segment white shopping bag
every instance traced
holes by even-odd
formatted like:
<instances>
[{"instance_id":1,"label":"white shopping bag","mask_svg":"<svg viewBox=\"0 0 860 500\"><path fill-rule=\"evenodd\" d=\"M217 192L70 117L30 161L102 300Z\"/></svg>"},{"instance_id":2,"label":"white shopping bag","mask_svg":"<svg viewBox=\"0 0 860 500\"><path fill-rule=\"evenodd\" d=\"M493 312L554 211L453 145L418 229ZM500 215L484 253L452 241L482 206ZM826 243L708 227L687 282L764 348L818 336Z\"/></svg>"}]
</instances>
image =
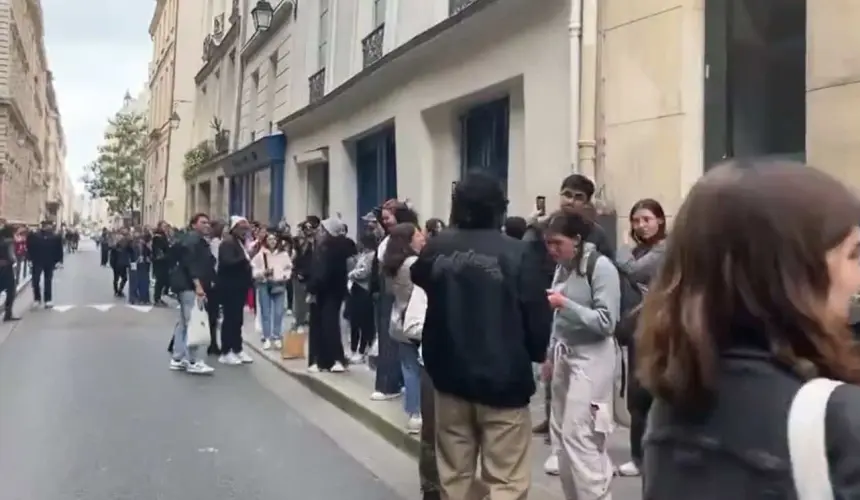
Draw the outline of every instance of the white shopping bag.
<instances>
[{"instance_id":1,"label":"white shopping bag","mask_svg":"<svg viewBox=\"0 0 860 500\"><path fill-rule=\"evenodd\" d=\"M208 314L205 308L205 302L201 299L196 299L191 311L190 318L187 327L187 346L201 346L210 344L210 331Z\"/></svg>"}]
</instances>

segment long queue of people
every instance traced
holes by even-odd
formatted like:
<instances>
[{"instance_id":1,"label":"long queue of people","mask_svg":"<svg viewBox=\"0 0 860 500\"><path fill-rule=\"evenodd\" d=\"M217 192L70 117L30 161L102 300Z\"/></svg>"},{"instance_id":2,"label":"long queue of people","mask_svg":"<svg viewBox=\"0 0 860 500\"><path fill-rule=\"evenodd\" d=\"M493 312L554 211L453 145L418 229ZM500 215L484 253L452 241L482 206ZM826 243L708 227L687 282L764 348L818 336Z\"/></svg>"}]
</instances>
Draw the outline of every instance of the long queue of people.
<instances>
[{"instance_id":1,"label":"long queue of people","mask_svg":"<svg viewBox=\"0 0 860 500\"><path fill-rule=\"evenodd\" d=\"M695 185L675 217L670 239L666 214L657 199L642 199L629 209L629 233L623 245L616 245L597 220L593 181L576 173L561 181L558 208L550 213L540 206L530 217L508 217L505 193L495 178L470 171L454 188L448 229L438 218L422 223L407 202L390 199L365 217L355 243L340 217L306 219L296 233L256 229L242 217L233 217L223 230L202 214L195 215L178 248L169 283L179 298L181 317L174 333L170 369L196 374L212 373L199 351L185 342L190 311L199 300L216 305L211 317L222 316L221 344L209 347L226 365L251 362L242 352L243 307L251 300L259 302L265 348L281 348L284 317L272 311L291 310L298 329L309 334L308 370L338 373L367 360L377 374L372 400L402 398L410 431L421 435L419 472L424 499L525 499L531 484L530 448L532 432L545 433L552 445L545 472L559 476L565 499L610 499L613 477L642 475L646 499L717 498L701 491L704 485L742 497L745 491L767 491L781 498L822 498L796 496L787 425L773 425L773 418L786 422L793 396L808 379L820 376L860 383L860 358L849 329L849 305L860 287L860 203L846 188L821 172L801 166L756 164L730 164L712 170ZM849 448L858 390L848 385L831 388L837 406L827 405L827 448L841 470L831 469L835 488L857 488ZM608 437L619 423L630 427L631 461L615 465L608 455ZM546 387L546 421L532 427L529 404L537 388L535 370ZM351 324L348 356L340 334L343 315ZM772 419L758 419L756 408L763 407Z\"/></svg>"}]
</instances>

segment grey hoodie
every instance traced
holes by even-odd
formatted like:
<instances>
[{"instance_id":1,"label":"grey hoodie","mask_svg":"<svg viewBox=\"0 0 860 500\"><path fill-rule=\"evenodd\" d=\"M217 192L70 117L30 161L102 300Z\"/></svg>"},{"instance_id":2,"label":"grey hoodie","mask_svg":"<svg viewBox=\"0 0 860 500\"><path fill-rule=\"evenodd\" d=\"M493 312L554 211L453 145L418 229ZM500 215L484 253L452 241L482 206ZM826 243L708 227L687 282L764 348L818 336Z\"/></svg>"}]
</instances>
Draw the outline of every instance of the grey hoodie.
<instances>
[{"instance_id":1,"label":"grey hoodie","mask_svg":"<svg viewBox=\"0 0 860 500\"><path fill-rule=\"evenodd\" d=\"M601 255L596 261L590 284L586 274L588 255L597 249L592 243L585 243L583 255L580 261L580 273L567 266L557 265L553 279L552 290L559 292L567 298L565 305L556 311L553 323L553 341L561 341L570 346L586 344L601 341L613 335L619 314L621 295L618 271L613 263L606 257Z\"/></svg>"}]
</instances>

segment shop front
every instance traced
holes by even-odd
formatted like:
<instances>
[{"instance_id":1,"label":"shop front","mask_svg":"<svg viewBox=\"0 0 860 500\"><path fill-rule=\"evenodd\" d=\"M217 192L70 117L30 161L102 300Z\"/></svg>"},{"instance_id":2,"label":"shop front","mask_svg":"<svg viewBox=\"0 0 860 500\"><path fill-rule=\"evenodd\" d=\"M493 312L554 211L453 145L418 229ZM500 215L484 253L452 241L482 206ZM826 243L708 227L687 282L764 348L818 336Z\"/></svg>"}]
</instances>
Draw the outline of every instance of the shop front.
<instances>
[{"instance_id":1,"label":"shop front","mask_svg":"<svg viewBox=\"0 0 860 500\"><path fill-rule=\"evenodd\" d=\"M264 137L255 141L230 155L226 160L225 173L229 180L229 206L231 215L241 215L249 219L266 224L276 224L284 215L285 197L285 162L286 138L282 133Z\"/></svg>"}]
</instances>

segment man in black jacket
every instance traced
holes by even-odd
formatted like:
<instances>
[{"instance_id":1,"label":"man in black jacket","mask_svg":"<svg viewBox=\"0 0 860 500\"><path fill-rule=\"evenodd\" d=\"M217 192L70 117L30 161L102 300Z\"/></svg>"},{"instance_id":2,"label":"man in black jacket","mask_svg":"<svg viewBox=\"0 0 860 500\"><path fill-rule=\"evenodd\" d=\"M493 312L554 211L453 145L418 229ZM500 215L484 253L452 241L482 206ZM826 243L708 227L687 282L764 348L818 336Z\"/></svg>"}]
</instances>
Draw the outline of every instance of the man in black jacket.
<instances>
[{"instance_id":1,"label":"man in black jacket","mask_svg":"<svg viewBox=\"0 0 860 500\"><path fill-rule=\"evenodd\" d=\"M206 290L215 281L215 259L206 238L210 229L208 216L201 213L193 216L190 222L190 229L177 244L178 261L171 271L171 288L176 292L180 307L180 316L175 329L170 369L176 371L184 371L190 374L211 374L214 370L198 356L199 346L189 346L187 342L188 326L193 308L205 306Z\"/></svg>"},{"instance_id":2,"label":"man in black jacket","mask_svg":"<svg viewBox=\"0 0 860 500\"><path fill-rule=\"evenodd\" d=\"M545 360L551 330L552 315L545 288L538 275L538 263L526 243L509 238L499 231L507 203L501 184L489 174L477 171L468 173L454 190L451 213L452 228L429 240L411 269L412 282L427 293L427 306L422 343L425 366L435 388L437 460L442 498L460 499L472 498L474 480L479 477L477 463L496 474L506 475L484 486L489 498L526 498L530 486L531 464L528 455L531 439L529 401L536 388L531 364ZM481 456L476 460L474 454L476 449Z\"/></svg>"},{"instance_id":3,"label":"man in black jacket","mask_svg":"<svg viewBox=\"0 0 860 500\"><path fill-rule=\"evenodd\" d=\"M56 267L63 263L64 254L62 238L54 232L54 225L49 219L42 222L40 231L29 234L27 244L28 254L32 267L32 286L35 304L42 304L46 308L52 308L52 286L53 274ZM44 298L42 292L42 280L44 276Z\"/></svg>"}]
</instances>

